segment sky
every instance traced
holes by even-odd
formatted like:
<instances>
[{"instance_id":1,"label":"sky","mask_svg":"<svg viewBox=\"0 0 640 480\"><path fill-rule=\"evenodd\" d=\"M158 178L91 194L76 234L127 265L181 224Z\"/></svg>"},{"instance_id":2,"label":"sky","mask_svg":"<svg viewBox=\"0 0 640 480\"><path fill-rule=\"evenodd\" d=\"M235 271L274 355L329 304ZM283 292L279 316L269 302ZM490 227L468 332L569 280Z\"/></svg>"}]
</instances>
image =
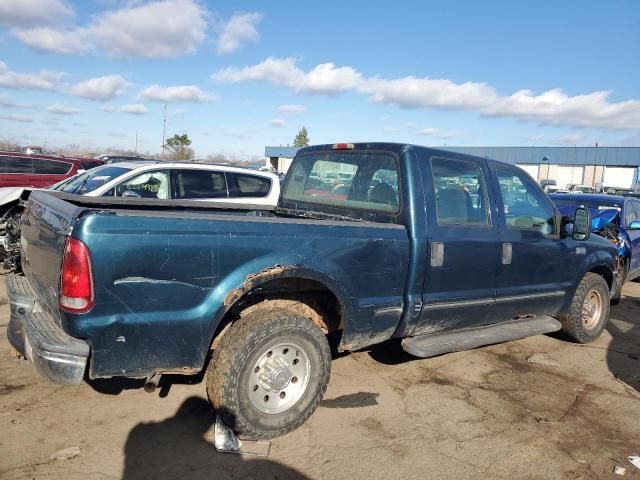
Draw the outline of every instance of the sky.
<instances>
[{"instance_id":1,"label":"sky","mask_svg":"<svg viewBox=\"0 0 640 480\"><path fill-rule=\"evenodd\" d=\"M0 140L56 147L75 144L99 153L108 148L135 149L153 154L161 150L164 110L166 106L166 135L187 133L198 158L221 153L239 161L262 156L266 145L289 145L302 125L308 129L311 143L390 141L436 146L563 146L640 146L640 2L633 0L497 1L322 1L84 0L0 0Z\"/></svg>"}]
</instances>

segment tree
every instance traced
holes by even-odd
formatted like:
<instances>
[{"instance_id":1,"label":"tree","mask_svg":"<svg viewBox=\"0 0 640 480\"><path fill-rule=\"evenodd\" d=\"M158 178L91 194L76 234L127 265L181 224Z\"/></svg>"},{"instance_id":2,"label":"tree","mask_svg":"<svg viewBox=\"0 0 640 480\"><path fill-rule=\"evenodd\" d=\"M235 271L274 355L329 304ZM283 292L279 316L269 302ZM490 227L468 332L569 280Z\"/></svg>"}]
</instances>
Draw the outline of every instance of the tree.
<instances>
[{"instance_id":1,"label":"tree","mask_svg":"<svg viewBox=\"0 0 640 480\"><path fill-rule=\"evenodd\" d=\"M176 134L167 140L165 146L169 151L169 158L173 160L188 160L194 158L194 151L189 147L192 143L187 134L180 135Z\"/></svg>"},{"instance_id":2,"label":"tree","mask_svg":"<svg viewBox=\"0 0 640 480\"><path fill-rule=\"evenodd\" d=\"M296 147L302 147L309 146L309 138L307 129L303 126L299 131L295 137L293 141L293 146Z\"/></svg>"}]
</instances>

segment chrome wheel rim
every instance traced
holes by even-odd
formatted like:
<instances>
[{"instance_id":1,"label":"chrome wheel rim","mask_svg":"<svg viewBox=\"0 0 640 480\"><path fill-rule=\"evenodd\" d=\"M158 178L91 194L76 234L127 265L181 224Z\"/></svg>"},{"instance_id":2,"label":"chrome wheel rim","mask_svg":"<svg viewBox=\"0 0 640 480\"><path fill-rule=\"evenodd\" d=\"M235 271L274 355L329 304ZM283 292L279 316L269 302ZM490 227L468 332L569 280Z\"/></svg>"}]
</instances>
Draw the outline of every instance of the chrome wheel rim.
<instances>
[{"instance_id":1,"label":"chrome wheel rim","mask_svg":"<svg viewBox=\"0 0 640 480\"><path fill-rule=\"evenodd\" d=\"M309 356L305 350L298 344L287 342L268 347L254 364L248 381L249 397L252 404L260 413L271 414L281 413L291 408L298 402L305 392L309 382L311 367Z\"/></svg>"},{"instance_id":2,"label":"chrome wheel rim","mask_svg":"<svg viewBox=\"0 0 640 480\"><path fill-rule=\"evenodd\" d=\"M583 303L582 310L582 320L584 327L588 330L595 328L599 322L603 311L603 301L600 293L596 290L590 290L587 294Z\"/></svg>"}]
</instances>

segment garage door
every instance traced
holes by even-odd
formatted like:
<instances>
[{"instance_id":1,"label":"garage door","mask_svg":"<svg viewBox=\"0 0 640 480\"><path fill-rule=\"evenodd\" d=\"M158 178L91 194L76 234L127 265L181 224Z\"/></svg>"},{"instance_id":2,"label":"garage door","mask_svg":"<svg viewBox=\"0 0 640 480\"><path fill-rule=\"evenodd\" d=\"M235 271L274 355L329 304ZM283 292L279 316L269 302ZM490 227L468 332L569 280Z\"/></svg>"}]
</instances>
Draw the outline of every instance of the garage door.
<instances>
[{"instance_id":1,"label":"garage door","mask_svg":"<svg viewBox=\"0 0 640 480\"><path fill-rule=\"evenodd\" d=\"M558 166L557 171L557 175L556 180L558 188L564 189L570 184L583 184L584 167L564 166Z\"/></svg>"},{"instance_id":2,"label":"garage door","mask_svg":"<svg viewBox=\"0 0 640 480\"><path fill-rule=\"evenodd\" d=\"M605 170L603 183L605 187L632 188L635 175L635 168L613 167L606 167Z\"/></svg>"},{"instance_id":3,"label":"garage door","mask_svg":"<svg viewBox=\"0 0 640 480\"><path fill-rule=\"evenodd\" d=\"M515 165L527 172L533 179L537 181L538 179L539 169L539 165L535 164L517 164Z\"/></svg>"}]
</instances>

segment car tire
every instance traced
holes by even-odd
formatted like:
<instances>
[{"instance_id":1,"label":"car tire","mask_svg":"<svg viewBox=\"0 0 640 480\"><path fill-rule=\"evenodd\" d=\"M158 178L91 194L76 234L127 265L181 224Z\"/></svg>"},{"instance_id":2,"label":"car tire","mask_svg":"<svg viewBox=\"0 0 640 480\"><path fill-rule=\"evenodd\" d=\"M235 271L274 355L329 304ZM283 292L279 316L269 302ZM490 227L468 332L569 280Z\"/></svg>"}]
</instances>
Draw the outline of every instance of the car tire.
<instances>
[{"instance_id":1,"label":"car tire","mask_svg":"<svg viewBox=\"0 0 640 480\"><path fill-rule=\"evenodd\" d=\"M629 265L628 261L626 261L622 270L620 284L616 292L610 301L611 305L616 305L620 303L623 288L626 280L629 269Z\"/></svg>"},{"instance_id":2,"label":"car tire","mask_svg":"<svg viewBox=\"0 0 640 480\"><path fill-rule=\"evenodd\" d=\"M583 344L596 340L602 332L608 320L610 305L608 284L602 276L590 272L585 275L577 288L571 303L568 314L560 318L562 325L562 334L571 340Z\"/></svg>"},{"instance_id":3,"label":"car tire","mask_svg":"<svg viewBox=\"0 0 640 480\"><path fill-rule=\"evenodd\" d=\"M282 435L299 427L312 415L324 395L330 378L331 356L329 345L325 335L310 319L289 310L280 308L270 310L257 308L252 310L231 326L221 339L214 351L207 372L207 392L210 403L226 424L234 430L239 437L249 439L268 439Z\"/></svg>"}]
</instances>

